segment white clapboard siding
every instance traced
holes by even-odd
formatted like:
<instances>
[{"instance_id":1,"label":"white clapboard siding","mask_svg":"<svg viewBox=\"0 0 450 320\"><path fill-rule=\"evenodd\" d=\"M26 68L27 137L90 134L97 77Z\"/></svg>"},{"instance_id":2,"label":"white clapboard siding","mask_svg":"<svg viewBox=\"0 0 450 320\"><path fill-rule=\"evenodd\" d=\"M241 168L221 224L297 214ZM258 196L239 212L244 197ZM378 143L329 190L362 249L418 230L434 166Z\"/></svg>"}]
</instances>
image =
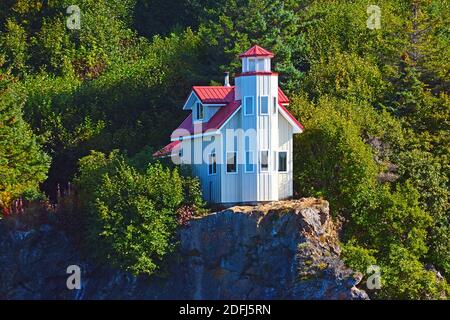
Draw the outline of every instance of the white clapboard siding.
<instances>
[{"instance_id":1,"label":"white clapboard siding","mask_svg":"<svg viewBox=\"0 0 450 320\"><path fill-rule=\"evenodd\" d=\"M221 140L220 136L208 136L210 137L183 140L182 144L184 151L184 156L189 157L195 161L192 165L192 173L199 178L201 185L204 200L210 203L221 203L221 165L217 162L217 167L216 174L209 174L208 167L209 166L208 159L198 158L203 156L204 154L208 154L212 152L212 149L217 149L215 150L217 157L221 152ZM212 140L207 140L207 138Z\"/></svg>"},{"instance_id":2,"label":"white clapboard siding","mask_svg":"<svg viewBox=\"0 0 450 320\"><path fill-rule=\"evenodd\" d=\"M236 77L235 82L234 95L236 100L241 102L241 107L222 126L218 135L183 140L182 144L186 158L190 157L195 162L192 166L193 174L200 178L204 199L211 203L249 203L273 201L289 198L293 196L293 134L300 131L291 119L287 120L281 111L278 102L278 74L271 72L271 54L264 49L255 46L257 54L251 53L247 56L243 55L242 64L242 74ZM226 159L228 151L237 152L237 173L230 173L226 172ZM204 122L208 122L220 108L224 108L228 106L218 106L204 105ZM287 151L287 172L278 172L278 151ZM217 157L217 170L215 174L209 174L208 155L213 148ZM192 109L194 119L196 119L196 111L193 107L198 100L194 94L189 97L184 108L188 110ZM261 171L261 151L268 151L269 157L268 171ZM245 163L246 151L253 151L253 170L248 172ZM244 110L246 97L252 97L254 114L246 115ZM268 114L261 114L261 105L262 97L268 97ZM234 131L234 139L232 144L225 138L228 130ZM246 135L250 132L255 134L250 141L250 146L246 146Z\"/></svg>"},{"instance_id":3,"label":"white clapboard siding","mask_svg":"<svg viewBox=\"0 0 450 320\"><path fill-rule=\"evenodd\" d=\"M238 161L237 169L237 173L226 173L226 156L227 152L237 152L237 156L240 157L242 152L242 144L237 135L235 138L233 143L229 143L225 137L227 129L235 130L236 129L241 128L241 108L221 129L223 143L222 154L223 164L221 167L221 189L222 203L235 203L242 202L242 177L243 168L242 161Z\"/></svg>"},{"instance_id":4,"label":"white clapboard siding","mask_svg":"<svg viewBox=\"0 0 450 320\"><path fill-rule=\"evenodd\" d=\"M279 139L279 151L287 151L287 172L278 172L278 180L279 198L284 199L292 197L293 193L293 169L292 152L293 138L292 140L293 132L292 127L284 117L280 114L278 115Z\"/></svg>"}]
</instances>

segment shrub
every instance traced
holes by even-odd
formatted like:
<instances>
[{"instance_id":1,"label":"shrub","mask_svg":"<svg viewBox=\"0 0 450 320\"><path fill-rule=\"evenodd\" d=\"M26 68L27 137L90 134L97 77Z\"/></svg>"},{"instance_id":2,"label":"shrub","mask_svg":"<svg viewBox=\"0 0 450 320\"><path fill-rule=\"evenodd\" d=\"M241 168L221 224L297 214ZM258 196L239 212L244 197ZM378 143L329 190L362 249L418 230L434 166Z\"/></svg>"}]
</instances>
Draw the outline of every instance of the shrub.
<instances>
[{"instance_id":1,"label":"shrub","mask_svg":"<svg viewBox=\"0 0 450 320\"><path fill-rule=\"evenodd\" d=\"M367 249L357 245L355 239L354 239L347 242L346 244L342 245L342 255L345 263L351 268L355 271L362 272L360 273L365 274L369 266L377 264L376 259L373 255L376 253L376 250Z\"/></svg>"},{"instance_id":2,"label":"shrub","mask_svg":"<svg viewBox=\"0 0 450 320\"><path fill-rule=\"evenodd\" d=\"M385 263L381 267L381 280L382 290L376 293L376 298L387 299L444 299L449 296L450 292L449 287L444 279L438 279L432 271L427 271L417 257L407 249L396 245L392 245L388 258Z\"/></svg>"},{"instance_id":3,"label":"shrub","mask_svg":"<svg viewBox=\"0 0 450 320\"><path fill-rule=\"evenodd\" d=\"M49 156L43 151L41 139L34 134L23 118L22 110L26 97L23 92L14 90L8 87L5 91L0 91L0 208L8 208L12 201L23 195L27 199L34 199L40 197L39 184L46 179L50 161Z\"/></svg>"},{"instance_id":4,"label":"shrub","mask_svg":"<svg viewBox=\"0 0 450 320\"><path fill-rule=\"evenodd\" d=\"M335 216L343 215L346 221L343 225L343 258L350 267L365 274L367 266L376 262L381 269L383 282L381 290L374 291L374 297L386 298L423 299L444 297L448 288L445 280L438 281L432 273L426 270L423 260L430 260L440 262L439 266L445 269L447 245L444 228L438 230L432 225L438 222L432 211L441 211L446 204L444 187L447 179L438 174L440 166L424 159L424 155L408 151L398 155L400 147L406 145L397 121L385 114L346 100L330 99L323 96L315 105L304 98L293 98L293 112L303 114L303 123L307 129L303 134L295 137L294 170L294 181L302 195L324 196L333 204ZM401 157L403 161L398 170L402 177L391 183L377 183L377 177L384 167L384 162L396 160ZM387 147L380 151L374 149L365 141L367 136L378 137ZM432 249L430 258L429 247ZM434 245L430 246L430 239ZM382 122L380 117L387 121Z\"/></svg>"},{"instance_id":5,"label":"shrub","mask_svg":"<svg viewBox=\"0 0 450 320\"><path fill-rule=\"evenodd\" d=\"M113 152L107 158L103 153L94 152L80 160L80 172L76 181L87 215L87 240L95 246L95 255L105 258L115 266L120 267L135 274L151 274L155 272L164 256L173 251L175 242L174 236L177 224L177 216L180 207L188 203L192 205L196 202L191 199L193 195L186 193L185 184L177 169L164 168L159 162L149 165L145 173L141 173L128 164L126 159L117 152Z\"/></svg>"}]
</instances>

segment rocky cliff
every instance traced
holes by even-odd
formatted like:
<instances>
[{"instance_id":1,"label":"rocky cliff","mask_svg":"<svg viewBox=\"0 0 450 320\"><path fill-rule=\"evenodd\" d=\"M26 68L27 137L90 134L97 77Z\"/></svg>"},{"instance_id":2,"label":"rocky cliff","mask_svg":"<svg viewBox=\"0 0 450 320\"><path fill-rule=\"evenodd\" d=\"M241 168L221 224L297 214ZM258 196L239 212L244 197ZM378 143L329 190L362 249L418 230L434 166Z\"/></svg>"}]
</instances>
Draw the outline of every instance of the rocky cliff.
<instances>
[{"instance_id":1,"label":"rocky cliff","mask_svg":"<svg viewBox=\"0 0 450 320\"><path fill-rule=\"evenodd\" d=\"M367 299L366 292L355 288L361 278L344 266L339 257L340 249L337 242L335 227L330 218L328 203L322 200L302 199L303 200L277 202L253 207L233 207L223 211L192 220L179 231L180 244L177 252L166 261L166 272L164 276L138 277L83 259L68 237L50 224L44 224L37 228L23 228L0 221L0 298L5 299L210 299ZM81 269L81 290L68 290L66 286L67 275L66 270L68 265L78 265Z\"/></svg>"}]
</instances>

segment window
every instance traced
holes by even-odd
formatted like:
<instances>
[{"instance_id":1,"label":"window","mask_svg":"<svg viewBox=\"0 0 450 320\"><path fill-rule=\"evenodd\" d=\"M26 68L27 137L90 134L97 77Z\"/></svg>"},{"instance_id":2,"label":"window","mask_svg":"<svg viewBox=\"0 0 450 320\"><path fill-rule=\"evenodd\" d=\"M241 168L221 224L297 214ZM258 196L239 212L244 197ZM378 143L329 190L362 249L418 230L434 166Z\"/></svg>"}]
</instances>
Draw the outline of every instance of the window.
<instances>
[{"instance_id":1,"label":"window","mask_svg":"<svg viewBox=\"0 0 450 320\"><path fill-rule=\"evenodd\" d=\"M251 71L256 71L256 63L255 59L248 59L248 71L253 72Z\"/></svg>"},{"instance_id":2,"label":"window","mask_svg":"<svg viewBox=\"0 0 450 320\"><path fill-rule=\"evenodd\" d=\"M203 120L204 114L204 108L202 104L198 102L197 101L196 108L196 119L199 120Z\"/></svg>"},{"instance_id":3,"label":"window","mask_svg":"<svg viewBox=\"0 0 450 320\"><path fill-rule=\"evenodd\" d=\"M268 171L269 157L269 151L261 151L260 155L260 159L261 171Z\"/></svg>"},{"instance_id":4,"label":"window","mask_svg":"<svg viewBox=\"0 0 450 320\"><path fill-rule=\"evenodd\" d=\"M268 97L266 96L262 96L261 99L260 110L260 114L262 114L267 115L269 110L268 109Z\"/></svg>"},{"instance_id":5,"label":"window","mask_svg":"<svg viewBox=\"0 0 450 320\"><path fill-rule=\"evenodd\" d=\"M264 59L257 59L257 71L264 71L264 61L265 63Z\"/></svg>"},{"instance_id":6,"label":"window","mask_svg":"<svg viewBox=\"0 0 450 320\"><path fill-rule=\"evenodd\" d=\"M178 153L178 155L181 159L183 156L183 150L181 147Z\"/></svg>"},{"instance_id":7,"label":"window","mask_svg":"<svg viewBox=\"0 0 450 320\"><path fill-rule=\"evenodd\" d=\"M249 173L254 172L254 164L253 151L246 151L245 156L245 172Z\"/></svg>"},{"instance_id":8,"label":"window","mask_svg":"<svg viewBox=\"0 0 450 320\"><path fill-rule=\"evenodd\" d=\"M209 154L208 174L211 175L216 174L217 170L216 156L215 152L213 152Z\"/></svg>"},{"instance_id":9,"label":"window","mask_svg":"<svg viewBox=\"0 0 450 320\"><path fill-rule=\"evenodd\" d=\"M226 172L229 173L236 173L237 171L237 152L227 152L226 161Z\"/></svg>"},{"instance_id":10,"label":"window","mask_svg":"<svg viewBox=\"0 0 450 320\"><path fill-rule=\"evenodd\" d=\"M252 115L254 114L254 110L253 97L251 96L247 96L244 101L245 101L244 111L244 115Z\"/></svg>"},{"instance_id":11,"label":"window","mask_svg":"<svg viewBox=\"0 0 450 320\"><path fill-rule=\"evenodd\" d=\"M277 98L275 97L273 97L273 113L276 114L277 110Z\"/></svg>"},{"instance_id":12,"label":"window","mask_svg":"<svg viewBox=\"0 0 450 320\"><path fill-rule=\"evenodd\" d=\"M278 153L278 171L281 172L287 172L287 152L285 151L281 151L279 152Z\"/></svg>"}]
</instances>

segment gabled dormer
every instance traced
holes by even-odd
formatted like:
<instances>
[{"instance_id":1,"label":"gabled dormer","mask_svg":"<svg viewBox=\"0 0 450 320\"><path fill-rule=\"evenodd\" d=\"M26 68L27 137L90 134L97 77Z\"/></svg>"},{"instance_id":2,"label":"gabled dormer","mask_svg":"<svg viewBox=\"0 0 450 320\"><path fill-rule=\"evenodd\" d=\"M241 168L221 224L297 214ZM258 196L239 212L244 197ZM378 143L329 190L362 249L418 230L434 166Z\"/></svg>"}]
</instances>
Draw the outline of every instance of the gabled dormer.
<instances>
[{"instance_id":1,"label":"gabled dormer","mask_svg":"<svg viewBox=\"0 0 450 320\"><path fill-rule=\"evenodd\" d=\"M192 123L203 123L207 122L217 113L220 108L225 107L229 103L234 100L234 87L230 86L194 86L190 94L183 107L183 110L192 110Z\"/></svg>"}]
</instances>

